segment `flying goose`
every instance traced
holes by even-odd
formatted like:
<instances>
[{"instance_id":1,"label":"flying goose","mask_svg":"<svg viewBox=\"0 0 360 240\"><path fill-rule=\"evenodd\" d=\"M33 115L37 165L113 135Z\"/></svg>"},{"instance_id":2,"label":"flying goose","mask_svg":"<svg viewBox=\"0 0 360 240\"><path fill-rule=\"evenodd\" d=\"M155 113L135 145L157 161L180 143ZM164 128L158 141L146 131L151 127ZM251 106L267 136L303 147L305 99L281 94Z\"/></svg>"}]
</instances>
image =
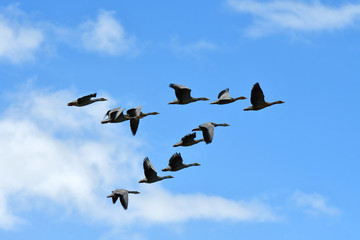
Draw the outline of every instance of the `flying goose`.
<instances>
[{"instance_id":1,"label":"flying goose","mask_svg":"<svg viewBox=\"0 0 360 240\"><path fill-rule=\"evenodd\" d=\"M136 194L140 194L140 192L136 191L131 191L123 189L117 189L111 192L113 193L106 197L108 198L112 198L112 201L114 205L119 197L120 199L120 201L124 209L126 210L128 206L128 193Z\"/></svg>"},{"instance_id":2,"label":"flying goose","mask_svg":"<svg viewBox=\"0 0 360 240\"><path fill-rule=\"evenodd\" d=\"M199 125L199 127L192 130L193 131L202 131L204 139L206 143L207 144L211 143L214 135L214 127L221 126L230 126L230 125L225 123L219 124L217 124L212 122L208 122L201 125Z\"/></svg>"},{"instance_id":3,"label":"flying goose","mask_svg":"<svg viewBox=\"0 0 360 240\"><path fill-rule=\"evenodd\" d=\"M190 146L198 143L202 141L204 141L204 139L201 139L195 140L196 134L195 132L193 133L188 134L181 139L181 141L173 145L173 147L184 146Z\"/></svg>"},{"instance_id":4,"label":"flying goose","mask_svg":"<svg viewBox=\"0 0 360 240\"><path fill-rule=\"evenodd\" d=\"M104 98L100 98L92 99L90 98L96 97L96 93L92 93L94 94L87 95L80 98L78 98L78 99L68 103L67 105L70 106L75 106L80 107L88 105L94 102L101 101L106 101L108 100Z\"/></svg>"},{"instance_id":5,"label":"flying goose","mask_svg":"<svg viewBox=\"0 0 360 240\"><path fill-rule=\"evenodd\" d=\"M215 101L210 103L211 104L217 104L221 105L231 103L241 99L245 99L247 98L242 96L240 97L234 98L230 97L229 88L225 88L227 89L221 91L218 95L218 100Z\"/></svg>"},{"instance_id":6,"label":"flying goose","mask_svg":"<svg viewBox=\"0 0 360 240\"><path fill-rule=\"evenodd\" d=\"M132 133L135 137L135 135L137 131L140 119L149 115L156 115L160 113L156 112L144 113L141 111L142 107L143 106L138 106L140 107L133 108L128 110L127 113L127 117L130 118L130 125Z\"/></svg>"},{"instance_id":7,"label":"flying goose","mask_svg":"<svg viewBox=\"0 0 360 240\"><path fill-rule=\"evenodd\" d=\"M178 99L168 103L169 104L187 104L193 102L199 101L200 100L205 101L210 99L204 97L198 98L194 98L190 96L191 89L190 89L185 86L177 84L171 84L168 86L172 88L176 91L175 92L177 98Z\"/></svg>"},{"instance_id":8,"label":"flying goose","mask_svg":"<svg viewBox=\"0 0 360 240\"><path fill-rule=\"evenodd\" d=\"M174 177L169 175L167 176L159 177L155 169L150 161L148 157L145 157L144 162L143 160L143 165L145 178L139 181L139 183L152 183L163 180L163 179L172 178Z\"/></svg>"},{"instance_id":9,"label":"flying goose","mask_svg":"<svg viewBox=\"0 0 360 240\"><path fill-rule=\"evenodd\" d=\"M196 163L188 164L184 164L180 153L176 153L172 155L172 156L169 160L169 166L161 170L164 171L176 171L192 166L200 166L200 164Z\"/></svg>"},{"instance_id":10,"label":"flying goose","mask_svg":"<svg viewBox=\"0 0 360 240\"><path fill-rule=\"evenodd\" d=\"M260 87L259 83L255 83L253 86L251 93L251 102L252 106L249 107L244 109L244 111L255 110L259 110L270 106L276 104L281 104L285 102L281 101L277 101L273 102L270 103L265 101L263 92L261 88Z\"/></svg>"}]
</instances>

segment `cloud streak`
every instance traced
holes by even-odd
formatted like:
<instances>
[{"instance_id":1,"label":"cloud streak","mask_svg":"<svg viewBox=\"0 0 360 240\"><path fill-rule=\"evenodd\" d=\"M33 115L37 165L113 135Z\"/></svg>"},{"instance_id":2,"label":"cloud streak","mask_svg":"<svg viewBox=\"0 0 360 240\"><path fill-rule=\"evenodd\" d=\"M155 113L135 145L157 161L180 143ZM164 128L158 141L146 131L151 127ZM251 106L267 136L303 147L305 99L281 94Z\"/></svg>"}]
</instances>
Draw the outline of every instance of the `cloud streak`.
<instances>
[{"instance_id":1,"label":"cloud streak","mask_svg":"<svg viewBox=\"0 0 360 240\"><path fill-rule=\"evenodd\" d=\"M195 57L199 57L203 52L216 50L217 46L214 44L210 42L203 40L199 40L195 42L187 44L183 44L179 41L177 37L173 37L170 42L170 46L172 50L176 53L190 56Z\"/></svg>"},{"instance_id":2,"label":"cloud streak","mask_svg":"<svg viewBox=\"0 0 360 240\"><path fill-rule=\"evenodd\" d=\"M307 212L313 215L323 214L333 216L340 214L341 212L340 210L334 207L328 205L326 198L321 195L316 193L310 194L304 193L300 191L296 191L292 196L292 199L298 207L305 208Z\"/></svg>"},{"instance_id":3,"label":"cloud streak","mask_svg":"<svg viewBox=\"0 0 360 240\"><path fill-rule=\"evenodd\" d=\"M308 32L328 30L336 30L355 25L360 17L360 4L349 4L338 7L333 7L322 4L318 1L314 1L313 3L308 3L296 1L279 1L265 2L234 0L228 0L228 5L236 11L240 13L244 13L251 14L254 19L254 24L250 28L248 32L250 36L259 37L274 32L284 30L290 30Z\"/></svg>"}]
</instances>

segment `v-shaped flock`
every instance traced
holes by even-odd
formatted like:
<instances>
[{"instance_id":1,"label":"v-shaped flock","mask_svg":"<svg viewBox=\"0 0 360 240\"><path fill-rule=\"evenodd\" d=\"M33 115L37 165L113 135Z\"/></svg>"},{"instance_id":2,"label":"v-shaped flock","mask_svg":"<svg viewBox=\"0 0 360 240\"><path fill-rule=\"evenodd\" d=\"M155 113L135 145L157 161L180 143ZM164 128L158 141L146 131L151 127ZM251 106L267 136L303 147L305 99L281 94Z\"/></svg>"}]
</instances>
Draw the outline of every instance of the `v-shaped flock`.
<instances>
[{"instance_id":1,"label":"v-shaped flock","mask_svg":"<svg viewBox=\"0 0 360 240\"><path fill-rule=\"evenodd\" d=\"M135 136L137 132L140 120L141 119L149 115L155 115L159 114L158 112L142 113L142 105L128 110L124 113L125 109L118 107L107 111L101 123L103 124L110 123L119 123L129 120L131 132ZM218 126L231 126L226 123L220 123L208 122L200 125L196 128L192 129L193 133L190 133L181 138L181 141L173 145L173 147L185 146L185 147L194 145L201 142L208 144L212 142L214 135L214 128ZM283 101L267 102L265 100L264 95L259 83L255 83L251 91L250 101L252 105L244 109L244 111L256 111L277 104L285 103ZM168 103L169 104L176 104L183 105L198 101L206 101L210 99L204 97L196 98L191 96L191 89L185 86L177 84L170 84L169 87L173 88L177 99ZM144 157L143 164L145 178L139 181L139 183L152 183L174 177L169 175L165 176L158 176L154 167L148 157ZM172 155L166 168L162 169L162 171L170 171L174 172L186 168L193 166L201 166L198 163L184 164L180 153L176 153ZM128 193L138 194L141 192L135 191L131 191L123 189L116 189L107 197L112 199L114 205L119 197L120 201L124 209L126 210L128 206ZM104 98L92 98L96 97L96 93L94 93L77 99L68 103L68 106L74 106L81 107L100 101L108 101ZM248 98L242 96L235 98L230 97L229 87L218 94L218 99L210 104L215 104L222 105L232 103L238 100L243 100ZM203 138L199 139L196 139L196 131L201 131Z\"/></svg>"}]
</instances>

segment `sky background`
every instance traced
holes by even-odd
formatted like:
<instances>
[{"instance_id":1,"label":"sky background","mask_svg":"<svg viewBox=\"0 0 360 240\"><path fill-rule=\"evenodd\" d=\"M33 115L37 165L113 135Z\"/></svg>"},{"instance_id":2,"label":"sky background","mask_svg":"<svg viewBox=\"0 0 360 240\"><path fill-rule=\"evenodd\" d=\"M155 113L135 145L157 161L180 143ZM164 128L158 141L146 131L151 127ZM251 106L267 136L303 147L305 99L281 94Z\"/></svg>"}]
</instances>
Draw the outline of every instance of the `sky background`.
<instances>
[{"instance_id":1,"label":"sky background","mask_svg":"<svg viewBox=\"0 0 360 240\"><path fill-rule=\"evenodd\" d=\"M360 190L359 186L359 126L360 116L358 108L360 39L360 1L288 1L223 0L207 1L16 1L1 0L0 6L0 239L128 239L132 240L163 239L290 239L359 239ZM221 90L229 87L232 97L245 96L249 98L252 86L256 81L260 83L268 102L280 100L286 102L255 112L245 112L241 110L251 105L249 99L222 106L212 105L203 101L181 106L166 104L176 98L170 83L181 84L191 88L193 97L206 97L214 101ZM197 162L202 165L170 174L176 177L152 184L138 184L143 177L142 161L147 155L161 176L174 152L180 152L185 163ZM127 109L143 105L143 112L157 111L161 114L142 119L136 136L132 136L128 122L102 125L101 120L107 110L120 106ZM213 142L207 145L202 143L189 147L172 148L174 144L199 125L209 121L231 125L216 128ZM114 205L105 197L117 188L141 191L140 195L129 195L129 209L125 212L119 203ZM93 92L108 99L82 108L68 107L66 103Z\"/></svg>"}]
</instances>

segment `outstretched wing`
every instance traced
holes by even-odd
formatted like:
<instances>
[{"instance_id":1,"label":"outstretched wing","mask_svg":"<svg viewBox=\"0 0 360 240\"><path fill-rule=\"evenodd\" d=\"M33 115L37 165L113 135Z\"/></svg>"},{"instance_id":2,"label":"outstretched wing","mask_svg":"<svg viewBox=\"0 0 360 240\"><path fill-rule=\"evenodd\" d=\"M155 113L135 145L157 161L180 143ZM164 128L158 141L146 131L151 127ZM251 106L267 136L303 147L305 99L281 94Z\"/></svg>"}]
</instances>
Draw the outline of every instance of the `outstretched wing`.
<instances>
[{"instance_id":1,"label":"outstretched wing","mask_svg":"<svg viewBox=\"0 0 360 240\"><path fill-rule=\"evenodd\" d=\"M221 91L218 95L218 99L226 99L230 98L229 88L225 88L227 89Z\"/></svg>"},{"instance_id":2,"label":"outstretched wing","mask_svg":"<svg viewBox=\"0 0 360 240\"><path fill-rule=\"evenodd\" d=\"M173 154L169 161L169 165L171 168L175 168L183 163L183 160L180 153L176 153L174 154Z\"/></svg>"},{"instance_id":3,"label":"outstretched wing","mask_svg":"<svg viewBox=\"0 0 360 240\"><path fill-rule=\"evenodd\" d=\"M191 89L190 89L185 86L177 84L170 84L169 86L175 90L175 92L177 99L181 101L181 100L190 99L191 97L190 95Z\"/></svg>"},{"instance_id":4,"label":"outstretched wing","mask_svg":"<svg viewBox=\"0 0 360 240\"><path fill-rule=\"evenodd\" d=\"M111 111L112 110L108 110L104 116L103 119L105 119L105 117L109 117L109 115Z\"/></svg>"},{"instance_id":5,"label":"outstretched wing","mask_svg":"<svg viewBox=\"0 0 360 240\"><path fill-rule=\"evenodd\" d=\"M181 139L183 142L193 141L194 140L196 136L196 132L188 134Z\"/></svg>"},{"instance_id":6,"label":"outstretched wing","mask_svg":"<svg viewBox=\"0 0 360 240\"><path fill-rule=\"evenodd\" d=\"M260 106L265 104L265 101L263 92L261 88L260 87L259 83L255 83L253 86L251 93L251 104L254 106Z\"/></svg>"},{"instance_id":7,"label":"outstretched wing","mask_svg":"<svg viewBox=\"0 0 360 240\"><path fill-rule=\"evenodd\" d=\"M120 199L120 201L124 209L126 210L128 206L128 193L127 191L123 191L123 193L119 195Z\"/></svg>"},{"instance_id":8,"label":"outstretched wing","mask_svg":"<svg viewBox=\"0 0 360 240\"><path fill-rule=\"evenodd\" d=\"M109 114L109 118L112 120L114 120L118 118L123 112L126 109L121 109L121 107L117 107L117 108L112 109Z\"/></svg>"},{"instance_id":9,"label":"outstretched wing","mask_svg":"<svg viewBox=\"0 0 360 240\"><path fill-rule=\"evenodd\" d=\"M77 99L78 104L86 103L89 102L92 97L96 97L96 93L92 93L94 94L87 95Z\"/></svg>"},{"instance_id":10,"label":"outstretched wing","mask_svg":"<svg viewBox=\"0 0 360 240\"><path fill-rule=\"evenodd\" d=\"M135 136L137 131L140 120L135 118L131 119L130 120L130 127L133 135Z\"/></svg>"},{"instance_id":11,"label":"outstretched wing","mask_svg":"<svg viewBox=\"0 0 360 240\"><path fill-rule=\"evenodd\" d=\"M144 172L144 174L147 179L150 179L158 175L157 174L157 173L154 167L150 161L148 157L145 157L143 164Z\"/></svg>"},{"instance_id":12,"label":"outstretched wing","mask_svg":"<svg viewBox=\"0 0 360 240\"><path fill-rule=\"evenodd\" d=\"M131 117L129 118L140 116L141 111L142 107L143 106L138 106L140 107L133 108L128 110L127 113L128 117Z\"/></svg>"},{"instance_id":13,"label":"outstretched wing","mask_svg":"<svg viewBox=\"0 0 360 240\"><path fill-rule=\"evenodd\" d=\"M206 143L207 144L211 143L214 135L214 125L210 123L206 123L204 124L203 124L199 126L202 131L204 139Z\"/></svg>"}]
</instances>

